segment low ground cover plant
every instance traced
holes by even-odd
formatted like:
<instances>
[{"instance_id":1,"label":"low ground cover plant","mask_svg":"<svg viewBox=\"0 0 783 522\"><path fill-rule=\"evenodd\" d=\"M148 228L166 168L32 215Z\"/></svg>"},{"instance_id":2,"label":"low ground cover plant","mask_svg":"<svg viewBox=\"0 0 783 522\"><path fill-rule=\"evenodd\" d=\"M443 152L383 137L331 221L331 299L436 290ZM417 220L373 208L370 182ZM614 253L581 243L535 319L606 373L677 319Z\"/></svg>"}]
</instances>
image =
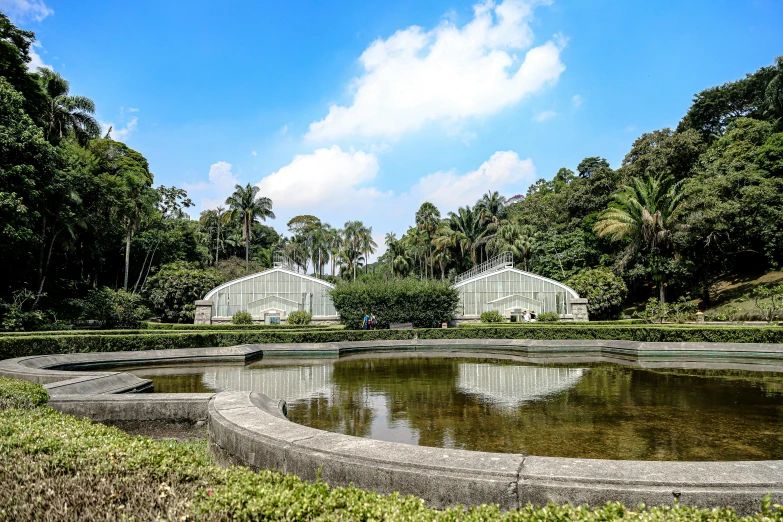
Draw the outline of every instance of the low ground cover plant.
<instances>
[{"instance_id":1,"label":"low ground cover plant","mask_svg":"<svg viewBox=\"0 0 783 522\"><path fill-rule=\"evenodd\" d=\"M560 318L556 312L545 312L538 315L537 320L544 323L551 322L558 322Z\"/></svg>"},{"instance_id":2,"label":"low ground cover plant","mask_svg":"<svg viewBox=\"0 0 783 522\"><path fill-rule=\"evenodd\" d=\"M421 499L412 496L384 495L355 488L332 488L321 482L308 484L294 476L271 471L256 472L244 467L220 468L214 465L204 442L178 443L131 436L117 429L58 413L38 400L26 404L22 398L9 405L0 404L0 509L0 520L28 521L41 520L78 520L88 522L95 520L322 520L523 521L605 521L609 520L648 521L740 521L731 508L701 509L677 505L655 508L627 508L619 503L609 503L597 508L550 505L503 512L494 504L470 508L457 507L441 510L426 507ZM764 498L760 513L741 519L747 521L783 522L783 509ZM31 394L29 386L38 388L38 397L46 393L39 385L0 380L0 396L12 395L19 389L23 398Z\"/></svg>"}]
</instances>

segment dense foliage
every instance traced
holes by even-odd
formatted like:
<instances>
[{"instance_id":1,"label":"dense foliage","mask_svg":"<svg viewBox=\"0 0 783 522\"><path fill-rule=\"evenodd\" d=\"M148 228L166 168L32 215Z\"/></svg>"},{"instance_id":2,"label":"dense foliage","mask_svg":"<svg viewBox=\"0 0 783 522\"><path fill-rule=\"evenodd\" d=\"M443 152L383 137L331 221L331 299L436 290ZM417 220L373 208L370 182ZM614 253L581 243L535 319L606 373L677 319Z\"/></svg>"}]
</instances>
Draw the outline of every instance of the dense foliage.
<instances>
[{"instance_id":1,"label":"dense foliage","mask_svg":"<svg viewBox=\"0 0 783 522\"><path fill-rule=\"evenodd\" d=\"M606 319L616 319L619 315L628 292L626 285L622 279L614 274L609 268L599 267L600 268L586 269L581 271L567 280L566 284L575 290L580 296L588 299L588 312L591 319L601 320Z\"/></svg>"},{"instance_id":2,"label":"dense foliage","mask_svg":"<svg viewBox=\"0 0 783 522\"><path fill-rule=\"evenodd\" d=\"M150 317L151 313L145 304L141 296L122 290L114 290L105 287L89 291L87 297L83 300L75 300L75 304L82 308L81 317L96 321L104 328L138 328L141 322Z\"/></svg>"},{"instance_id":3,"label":"dense foliage","mask_svg":"<svg viewBox=\"0 0 783 522\"><path fill-rule=\"evenodd\" d=\"M412 323L416 327L428 328L437 326L453 318L459 301L458 293L447 281L421 280L409 278L384 280L376 279L338 284L331 293L337 312L348 329L361 329L363 318L366 314L375 314L379 328L389 328L390 324L399 323Z\"/></svg>"},{"instance_id":4,"label":"dense foliage","mask_svg":"<svg viewBox=\"0 0 783 522\"><path fill-rule=\"evenodd\" d=\"M15 405L31 407L42 401L28 402L28 396L45 397L46 393L38 384L0 382L0 432L0 518L23 521L40 520L42 511L54 518L89 521L110 519L149 520L378 520L466 521L563 520L581 521L621 519L631 521L736 521L741 520L731 508L701 509L682 506L654 508L627 508L618 502L595 508L548 505L504 512L492 504L472 508L456 507L440 510L426 507L422 500L411 496L383 495L355 488L332 488L321 482L310 485L294 476L272 471L254 471L245 467L220 468L214 464L203 442L179 443L131 436L117 429L58 413L46 405L22 410ZM783 511L764 498L760 513L744 520L782 521ZM14 386L22 393L13 396Z\"/></svg>"},{"instance_id":5,"label":"dense foliage","mask_svg":"<svg viewBox=\"0 0 783 522\"><path fill-rule=\"evenodd\" d=\"M192 321L194 299L202 297L210 281L225 282L272 266L281 253L293 267L332 281L342 280L410 278L447 280L500 253L512 252L516 267L564 282L589 269L611 269L628 287L626 302L641 303L655 294L662 303L692 294L708 305L714 285L727 275L778 269L783 260L783 57L741 79L699 92L677 128L647 132L636 139L618 169L599 156L586 157L573 170L565 167L534 183L525 194L507 199L496 191L445 215L431 202L422 203L405 235L385 234L385 251L373 265L367 262L378 247L371 227L349 220L339 229L312 215L295 216L287 224L290 237L283 237L263 222L274 217L273 202L252 185L237 185L223 206L203 211L196 221L185 212L193 205L184 189L154 185L155 177L145 156L111 137L110 129L100 129L91 99L71 92L67 80L51 69L28 70L35 35L17 28L0 12L0 265L4 269L0 292L0 330L22 330L67 327L66 321L79 319L80 308L71 306L72 299L85 299L90 290L104 287L146 297L152 310L165 321ZM612 317L618 311L614 296L595 305L594 317ZM193 273L178 287L169 276Z\"/></svg>"},{"instance_id":6,"label":"dense foliage","mask_svg":"<svg viewBox=\"0 0 783 522\"><path fill-rule=\"evenodd\" d=\"M208 291L217 286L223 281L219 272L213 269L201 269L198 265L181 262L176 262L164 266L155 274L149 278L145 294L156 312L162 319L173 322L193 322L195 314L195 301L203 298Z\"/></svg>"}]
</instances>

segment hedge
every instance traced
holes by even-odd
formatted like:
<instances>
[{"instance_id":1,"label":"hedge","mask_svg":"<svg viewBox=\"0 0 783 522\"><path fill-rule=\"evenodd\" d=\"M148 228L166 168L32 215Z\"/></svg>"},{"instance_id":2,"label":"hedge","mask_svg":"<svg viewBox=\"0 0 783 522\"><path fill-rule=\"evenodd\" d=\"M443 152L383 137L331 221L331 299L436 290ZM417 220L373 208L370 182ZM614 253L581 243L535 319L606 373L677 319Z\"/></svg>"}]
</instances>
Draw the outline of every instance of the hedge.
<instances>
[{"instance_id":1,"label":"hedge","mask_svg":"<svg viewBox=\"0 0 783 522\"><path fill-rule=\"evenodd\" d=\"M232 324L218 325L196 325L143 323L139 329L105 329L71 330L32 331L16 332L0 332L0 337L27 336L89 335L114 335L137 334L156 334L162 331L215 331L280 330L315 330L342 329L341 325L267 325L263 324L255 325L236 325Z\"/></svg>"},{"instance_id":2,"label":"hedge","mask_svg":"<svg viewBox=\"0 0 783 522\"><path fill-rule=\"evenodd\" d=\"M436 339L525 339L548 340L622 340L648 342L724 342L747 343L783 343L783 327L703 327L678 325L604 326L564 326L554 324L510 328L501 326L448 329L386 330L367 331L359 330L332 330L196 332L119 335L102 335L12 336L0 338L0 359L24 356L67 353L152 350L161 349L233 346L243 344L285 343L308 343L377 340Z\"/></svg>"},{"instance_id":3,"label":"hedge","mask_svg":"<svg viewBox=\"0 0 783 522\"><path fill-rule=\"evenodd\" d=\"M337 312L348 329L362 329L364 314L375 314L379 328L386 328L395 323L411 323L416 327L436 327L452 319L459 303L459 293L447 281L408 279L377 279L340 283L330 293Z\"/></svg>"},{"instance_id":4,"label":"hedge","mask_svg":"<svg viewBox=\"0 0 783 522\"><path fill-rule=\"evenodd\" d=\"M306 324L308 325L282 324L277 325L265 324L239 325L233 324L200 324L156 323L146 322L141 324L141 329L156 330L214 330L218 331L223 330L249 330L302 329L329 329L340 328L340 325Z\"/></svg>"},{"instance_id":5,"label":"hedge","mask_svg":"<svg viewBox=\"0 0 783 522\"><path fill-rule=\"evenodd\" d=\"M30 408L40 406L44 404L48 401L48 392L41 385L30 382L0 377L0 410L10 408Z\"/></svg>"},{"instance_id":6,"label":"hedge","mask_svg":"<svg viewBox=\"0 0 783 522\"><path fill-rule=\"evenodd\" d=\"M501 511L495 504L466 508L459 506L441 510L426 507L421 499L412 496L384 495L351 487L332 488L321 482L307 483L294 476L266 470L256 472L244 467L221 468L214 464L204 441L185 443L158 441L129 435L117 429L58 413L46 405L29 409L1 409L0 417L0 519L27 521L46 519L92 521L112 519L135 520L329 520L484 521L606 521L615 520L659 522L712 521L783 522L783 507L771 505L768 497L762 501L760 513L740 519L732 508L701 509L681 506L625 508L621 503L609 503L596 508L549 505L542 507L527 506L519 510Z\"/></svg>"}]
</instances>

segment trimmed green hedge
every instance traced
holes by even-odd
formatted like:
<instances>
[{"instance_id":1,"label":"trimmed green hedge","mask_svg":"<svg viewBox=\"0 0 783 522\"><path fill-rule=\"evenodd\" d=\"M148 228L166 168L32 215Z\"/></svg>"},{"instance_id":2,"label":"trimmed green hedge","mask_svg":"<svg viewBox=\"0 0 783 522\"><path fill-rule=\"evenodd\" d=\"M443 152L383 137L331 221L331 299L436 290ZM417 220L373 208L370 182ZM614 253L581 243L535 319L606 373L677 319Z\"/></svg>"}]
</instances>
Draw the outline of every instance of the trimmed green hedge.
<instances>
[{"instance_id":1,"label":"trimmed green hedge","mask_svg":"<svg viewBox=\"0 0 783 522\"><path fill-rule=\"evenodd\" d=\"M151 350L162 349L233 346L243 344L286 343L310 343L371 340L404 340L416 337L423 339L526 339L549 340L621 340L651 342L724 342L747 343L783 343L783 327L706 327L675 325L608 326L565 326L555 323L511 328L500 326L448 329L388 330L365 331L359 330L301 330L206 332L193 332L122 335L104 335L10 336L0 338L0 359L23 356L68 353Z\"/></svg>"},{"instance_id":2,"label":"trimmed green hedge","mask_svg":"<svg viewBox=\"0 0 783 522\"><path fill-rule=\"evenodd\" d=\"M447 281L407 278L386 280L378 279L339 283L330 293L337 312L348 329L361 330L365 314L375 314L380 329L388 328L393 323L411 323L416 327L437 327L453 318L459 302L459 293Z\"/></svg>"},{"instance_id":3,"label":"trimmed green hedge","mask_svg":"<svg viewBox=\"0 0 783 522\"><path fill-rule=\"evenodd\" d=\"M11 408L31 408L43 405L48 401L48 392L41 385L30 382L0 377L0 410Z\"/></svg>"},{"instance_id":4,"label":"trimmed green hedge","mask_svg":"<svg viewBox=\"0 0 783 522\"><path fill-rule=\"evenodd\" d=\"M88 522L111 519L136 520L280 520L365 521L376 520L492 522L496 521L575 522L623 520L637 522L740 521L732 508L701 509L681 506L653 508L627 508L617 502L595 508L550 505L503 512L495 504L470 508L459 506L441 510L426 507L421 499L412 496L384 495L351 487L332 488L321 482L307 483L294 476L266 470L256 472L246 467L221 468L214 464L204 442L178 443L131 436L117 429L59 413L47 406L28 409L0 409L0 520L40 520L44 513L53 518ZM761 513L741 518L745 522L783 522L783 509L765 498L761 504Z\"/></svg>"},{"instance_id":5,"label":"trimmed green hedge","mask_svg":"<svg viewBox=\"0 0 783 522\"><path fill-rule=\"evenodd\" d=\"M154 330L213 330L217 331L226 330L272 330L281 329L279 330L290 329L306 330L315 329L330 329L341 328L341 325L332 325L310 324L303 325L285 324L276 325L258 324L247 325L225 324L212 324L208 325L200 324L156 323L146 322L141 324L141 329Z\"/></svg>"}]
</instances>

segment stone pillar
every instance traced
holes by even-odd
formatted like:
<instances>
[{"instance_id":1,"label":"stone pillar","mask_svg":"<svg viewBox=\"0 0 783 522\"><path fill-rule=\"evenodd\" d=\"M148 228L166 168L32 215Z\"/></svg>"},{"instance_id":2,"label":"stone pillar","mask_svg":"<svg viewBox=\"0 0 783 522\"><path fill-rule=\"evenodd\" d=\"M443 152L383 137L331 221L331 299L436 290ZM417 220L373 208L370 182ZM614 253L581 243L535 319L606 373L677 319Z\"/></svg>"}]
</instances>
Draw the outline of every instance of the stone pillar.
<instances>
[{"instance_id":1,"label":"stone pillar","mask_svg":"<svg viewBox=\"0 0 783 522\"><path fill-rule=\"evenodd\" d=\"M195 303L195 311L194 324L211 324L213 302L209 300L196 300Z\"/></svg>"},{"instance_id":2,"label":"stone pillar","mask_svg":"<svg viewBox=\"0 0 783 522\"><path fill-rule=\"evenodd\" d=\"M588 298L572 298L571 301L572 314L574 322L584 322L589 321L588 308L587 310Z\"/></svg>"}]
</instances>

